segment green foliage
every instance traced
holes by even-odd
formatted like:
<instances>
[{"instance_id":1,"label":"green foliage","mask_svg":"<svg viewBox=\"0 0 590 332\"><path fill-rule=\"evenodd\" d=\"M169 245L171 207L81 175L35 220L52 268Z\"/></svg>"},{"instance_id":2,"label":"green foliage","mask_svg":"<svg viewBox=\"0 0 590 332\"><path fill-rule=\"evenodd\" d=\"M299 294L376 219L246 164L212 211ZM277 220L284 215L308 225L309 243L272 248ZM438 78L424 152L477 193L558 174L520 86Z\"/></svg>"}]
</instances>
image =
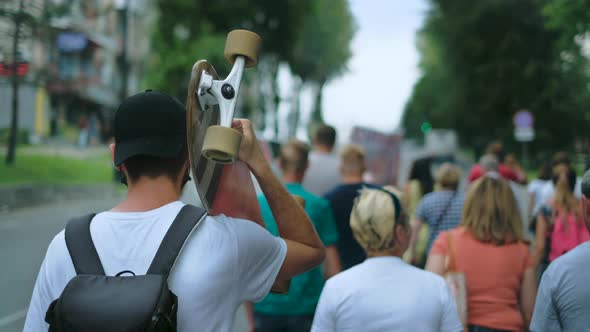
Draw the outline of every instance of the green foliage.
<instances>
[{"instance_id":1,"label":"green foliage","mask_svg":"<svg viewBox=\"0 0 590 332\"><path fill-rule=\"evenodd\" d=\"M346 70L346 64L351 55L350 44L356 28L347 0L220 0L216 1L194 0L156 0L159 15L152 37L153 52L149 62L148 76L143 85L172 93L182 100L185 96L191 68L196 60L206 59L214 65L219 74L223 77L231 68L222 57L226 34L233 29L241 28L254 31L263 38L263 46L257 72L245 72L241 108L242 116L265 120L265 112L276 112L280 101L278 94L277 72L280 63L288 63L293 71L305 83L311 83L317 86L315 118L321 119L321 94L324 84ZM278 118L274 117L274 130L278 132ZM258 127L264 127L264 121L257 121Z\"/></svg>"},{"instance_id":2,"label":"green foliage","mask_svg":"<svg viewBox=\"0 0 590 332\"><path fill-rule=\"evenodd\" d=\"M108 155L106 155L90 159L85 159L69 158L61 156L41 155L28 155L24 153L18 157L13 165L9 166L0 163L0 184L36 183L53 184L75 184L98 183L107 183L113 180L113 168Z\"/></svg>"},{"instance_id":3,"label":"green foliage","mask_svg":"<svg viewBox=\"0 0 590 332\"><path fill-rule=\"evenodd\" d=\"M303 83L314 83L316 87L311 122L323 122L321 105L324 85L330 80L342 74L346 69L347 64L352 55L351 43L356 31L356 24L346 0L316 0L303 20L303 24L298 31L297 40L293 49L288 58L288 62L293 73L301 78Z\"/></svg>"},{"instance_id":4,"label":"green foliage","mask_svg":"<svg viewBox=\"0 0 590 332\"><path fill-rule=\"evenodd\" d=\"M258 0L254 1L238 0L220 0L216 1L194 0L157 0L159 17L153 32L153 43L154 55L151 59L146 84L184 98L191 68L197 59L206 59L213 64L221 75L228 73L229 66L223 58L223 52L226 34L231 30L241 28L257 32L263 39L263 54L272 55L285 59L291 52L295 39L295 35L305 13L311 4L311 0Z\"/></svg>"},{"instance_id":5,"label":"green foliage","mask_svg":"<svg viewBox=\"0 0 590 332\"><path fill-rule=\"evenodd\" d=\"M582 62L569 64L564 53L564 43L571 28L562 26L567 22L558 18L564 10L552 7L556 2L566 7L571 3L589 1L556 1L547 3L539 0L510 1L506 0L465 1L455 0L431 0L432 5L424 25L418 36L418 47L422 56L420 66L423 74L415 86L402 120L408 136L420 137L420 123L428 121L436 128L456 128L462 142L474 146L481 145L493 139L501 139L509 145L515 144L512 138L513 127L512 120L514 113L520 109L529 109L535 116L536 139L532 148L557 149L572 144L575 138L584 135L590 127L583 115L590 106L587 89L588 77L581 68ZM569 52L580 51L572 47Z\"/></svg>"},{"instance_id":6,"label":"green foliage","mask_svg":"<svg viewBox=\"0 0 590 332\"><path fill-rule=\"evenodd\" d=\"M305 82L310 81L323 83L343 73L352 54L350 45L356 29L355 23L346 0L315 0L310 11L303 19L303 24L298 31L297 40L292 52L287 57L292 71Z\"/></svg>"}]
</instances>

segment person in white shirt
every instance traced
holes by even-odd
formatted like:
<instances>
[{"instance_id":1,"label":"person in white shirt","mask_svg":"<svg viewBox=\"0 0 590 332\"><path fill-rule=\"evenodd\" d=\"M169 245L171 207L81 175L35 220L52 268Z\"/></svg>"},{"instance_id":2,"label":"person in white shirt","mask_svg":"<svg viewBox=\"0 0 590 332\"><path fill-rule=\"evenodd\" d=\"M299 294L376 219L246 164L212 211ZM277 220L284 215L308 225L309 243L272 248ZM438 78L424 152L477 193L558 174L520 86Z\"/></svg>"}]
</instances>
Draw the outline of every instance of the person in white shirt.
<instances>
[{"instance_id":1,"label":"person in white shirt","mask_svg":"<svg viewBox=\"0 0 590 332\"><path fill-rule=\"evenodd\" d=\"M545 204L543 192L545 186L552 182L551 169L551 165L548 161L539 169L538 177L529 183L527 187L527 191L529 194L529 217L535 218L543 204Z\"/></svg>"},{"instance_id":2,"label":"person in white shirt","mask_svg":"<svg viewBox=\"0 0 590 332\"><path fill-rule=\"evenodd\" d=\"M230 218L223 215L208 216L198 224L185 242L168 279L170 290L178 296L177 331L229 331L237 308L244 301L260 302L269 291L275 280L287 280L320 264L325 256L325 249L304 210L291 196L272 172L260 149L250 122L246 120L233 120L233 127L243 134L239 155L258 179L275 217L281 238L273 236L261 226L251 221ZM149 90L124 100L115 114L115 143L110 146L115 166L123 173L128 186L126 198L111 210L97 214L92 220L90 228L91 236L106 275L111 276L127 269L137 275L145 274L167 230L184 204L179 200L182 186L188 181L188 153L186 145L186 113L183 105L171 97L159 92ZM65 286L76 274L62 231L54 237L49 246L35 285L24 328L25 332L47 331L49 326L44 319L50 303L60 296Z\"/></svg>"},{"instance_id":3,"label":"person in white shirt","mask_svg":"<svg viewBox=\"0 0 590 332\"><path fill-rule=\"evenodd\" d=\"M354 205L350 219L350 224L356 239L366 252L368 258L364 262L338 274L327 281L320 297L311 332L350 331L378 332L383 331L458 332L463 330L452 295L444 279L432 273L414 267L406 263L400 258L409 245L410 229L406 217L396 193L383 189L371 189L365 188L361 193Z\"/></svg>"},{"instance_id":4,"label":"person in white shirt","mask_svg":"<svg viewBox=\"0 0 590 332\"><path fill-rule=\"evenodd\" d=\"M312 138L312 150L309 156L309 164L306 176L303 181L303 186L310 192L317 196L322 196L341 182L339 171L340 161L338 156L333 153L336 140L336 130L331 126L322 123L316 130Z\"/></svg>"}]
</instances>

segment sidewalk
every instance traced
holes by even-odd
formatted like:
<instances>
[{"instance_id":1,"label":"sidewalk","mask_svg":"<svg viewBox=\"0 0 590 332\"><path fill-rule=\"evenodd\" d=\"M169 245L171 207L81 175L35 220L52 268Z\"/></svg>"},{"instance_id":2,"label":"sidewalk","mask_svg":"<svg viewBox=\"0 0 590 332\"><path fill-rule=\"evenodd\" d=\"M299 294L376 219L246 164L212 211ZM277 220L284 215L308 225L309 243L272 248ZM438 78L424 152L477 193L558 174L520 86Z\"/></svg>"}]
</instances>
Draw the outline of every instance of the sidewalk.
<instances>
[{"instance_id":1,"label":"sidewalk","mask_svg":"<svg viewBox=\"0 0 590 332\"><path fill-rule=\"evenodd\" d=\"M44 155L61 156L82 159L110 153L108 145L101 145L91 146L84 148L80 148L70 142L59 140L51 140L37 145L18 146L16 152L16 156L21 155ZM6 146L0 146L0 155L5 156L7 150Z\"/></svg>"},{"instance_id":2,"label":"sidewalk","mask_svg":"<svg viewBox=\"0 0 590 332\"><path fill-rule=\"evenodd\" d=\"M108 146L100 145L84 148L79 148L68 141L60 140L51 140L42 144L17 147L16 156L16 164L6 170L5 176L19 178L23 175L24 181L10 181L0 184L0 210L10 210L50 203L64 202L73 199L85 198L98 199L113 195L119 186L112 181L108 174L112 173L112 164ZM97 177L105 177L105 181L92 181L96 176L97 168L100 173ZM0 146L0 155L5 156L7 148L4 146ZM46 157L51 158L55 157L64 159L51 159L44 161ZM35 164L38 162L47 162L47 164ZM84 182L84 177L90 180Z\"/></svg>"}]
</instances>

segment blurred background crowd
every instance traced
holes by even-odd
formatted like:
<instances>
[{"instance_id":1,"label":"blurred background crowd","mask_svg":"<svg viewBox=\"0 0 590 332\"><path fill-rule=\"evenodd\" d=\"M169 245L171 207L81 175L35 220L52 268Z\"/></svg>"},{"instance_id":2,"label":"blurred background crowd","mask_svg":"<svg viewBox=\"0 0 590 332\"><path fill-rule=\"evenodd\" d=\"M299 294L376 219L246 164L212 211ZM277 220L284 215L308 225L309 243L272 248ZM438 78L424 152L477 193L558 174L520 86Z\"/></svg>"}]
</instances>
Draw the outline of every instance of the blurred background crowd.
<instances>
[{"instance_id":1,"label":"blurred background crowd","mask_svg":"<svg viewBox=\"0 0 590 332\"><path fill-rule=\"evenodd\" d=\"M449 257L448 231L466 228L475 231L475 243L455 233L458 265L465 269L485 270L465 252L487 253L488 248L478 243L526 243L527 253L516 247L513 252L489 253L490 257L520 256L525 260L496 273L502 281L515 274L521 282L501 286L525 292L509 300L525 304L519 319L513 312L497 312L490 319L476 302L471 318L477 324L503 330L523 328L532 317L531 288L553 260L589 238L582 221L580 178L590 163L590 1L544 0L500 1L422 0L418 1L302 0L10 0L0 1L0 150L6 157L0 168L0 264L6 272L0 278L0 330L20 331L35 277L47 243L72 215L109 208L122 194L106 145L112 140L112 119L120 100L148 88L164 91L184 102L193 62L207 58L223 77L231 68L222 57L227 32L238 27L255 31L264 39L259 65L245 73L236 116L252 119L265 150L290 191L310 196L309 213L329 251L323 269L311 271L292 286L291 296L273 295L254 307L246 306L236 328L247 328L257 319L259 324L286 324L291 321L274 316L297 316L293 324L310 324L325 280L365 260L367 247L359 244L349 222L355 199L363 188L385 188L399 196L410 233L403 257L409 264L443 274L438 257ZM476 271L477 284L467 288L484 289L497 280ZM491 232L484 220L509 219L499 233ZM509 301L492 295L482 293L484 301ZM489 326L496 319L507 319L509 325ZM489 179L503 183L491 189L486 186Z\"/></svg>"}]
</instances>

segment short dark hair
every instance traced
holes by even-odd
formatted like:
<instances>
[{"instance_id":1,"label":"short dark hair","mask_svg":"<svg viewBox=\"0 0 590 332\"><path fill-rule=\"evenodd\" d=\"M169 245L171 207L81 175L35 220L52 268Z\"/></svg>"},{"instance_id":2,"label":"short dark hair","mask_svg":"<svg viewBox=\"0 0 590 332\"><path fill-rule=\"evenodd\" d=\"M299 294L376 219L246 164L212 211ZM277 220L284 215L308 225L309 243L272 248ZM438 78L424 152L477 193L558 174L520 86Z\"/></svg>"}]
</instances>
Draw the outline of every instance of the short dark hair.
<instances>
[{"instance_id":1,"label":"short dark hair","mask_svg":"<svg viewBox=\"0 0 590 332\"><path fill-rule=\"evenodd\" d=\"M556 153L555 153L552 159L552 166L554 167L558 165L562 165L570 166L571 164L571 160L568 155L567 152L561 151Z\"/></svg>"},{"instance_id":2,"label":"short dark hair","mask_svg":"<svg viewBox=\"0 0 590 332\"><path fill-rule=\"evenodd\" d=\"M315 144L322 144L327 146L331 148L334 146L336 139L336 132L335 128L326 124L321 124L317 129L313 138Z\"/></svg>"},{"instance_id":3,"label":"short dark hair","mask_svg":"<svg viewBox=\"0 0 590 332\"><path fill-rule=\"evenodd\" d=\"M492 142L488 145L486 150L487 154L492 154L496 156L498 160L498 162L502 161L504 158L504 151L502 143L498 141L493 141L495 142Z\"/></svg>"},{"instance_id":4,"label":"short dark hair","mask_svg":"<svg viewBox=\"0 0 590 332\"><path fill-rule=\"evenodd\" d=\"M123 164L127 172L128 177L131 182L135 182L142 177L154 178L162 176L166 176L173 181L177 180L180 175L181 170L188 158L188 152L185 146L176 157L170 158L147 155L139 155L133 156L124 161Z\"/></svg>"}]
</instances>

